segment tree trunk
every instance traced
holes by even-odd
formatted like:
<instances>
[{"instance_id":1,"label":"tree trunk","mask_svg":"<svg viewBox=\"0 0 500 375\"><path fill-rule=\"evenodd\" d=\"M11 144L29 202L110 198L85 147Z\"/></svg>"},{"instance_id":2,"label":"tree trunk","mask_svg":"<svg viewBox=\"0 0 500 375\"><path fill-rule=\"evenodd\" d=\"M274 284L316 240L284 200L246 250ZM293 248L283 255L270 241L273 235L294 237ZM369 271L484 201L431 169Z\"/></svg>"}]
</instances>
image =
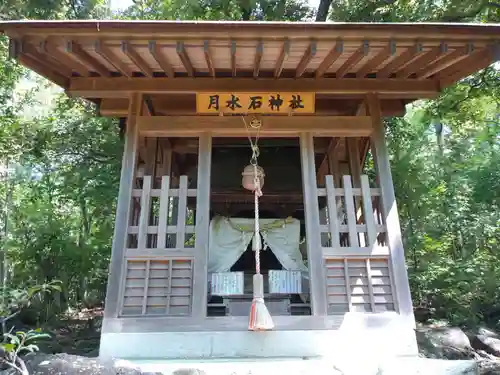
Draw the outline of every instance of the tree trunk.
<instances>
[{"instance_id":1,"label":"tree trunk","mask_svg":"<svg viewBox=\"0 0 500 375\"><path fill-rule=\"evenodd\" d=\"M318 7L318 11L316 17L316 22L322 22L326 21L328 14L332 1L333 0L321 0L319 5Z\"/></svg>"}]
</instances>

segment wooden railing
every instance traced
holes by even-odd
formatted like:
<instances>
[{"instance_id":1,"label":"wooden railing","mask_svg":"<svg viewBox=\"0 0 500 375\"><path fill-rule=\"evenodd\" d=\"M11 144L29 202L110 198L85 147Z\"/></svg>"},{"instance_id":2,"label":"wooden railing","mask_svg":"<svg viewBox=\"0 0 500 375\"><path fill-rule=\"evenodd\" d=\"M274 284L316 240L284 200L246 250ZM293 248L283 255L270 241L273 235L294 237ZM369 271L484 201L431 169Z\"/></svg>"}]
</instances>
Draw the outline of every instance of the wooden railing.
<instances>
[{"instance_id":1,"label":"wooden railing","mask_svg":"<svg viewBox=\"0 0 500 375\"><path fill-rule=\"evenodd\" d=\"M196 197L197 189L188 189L188 176L180 176L178 188L170 188L170 176L163 176L160 189L152 189L152 176L144 176L141 188L133 190L131 199L132 211L127 232L127 246L125 254L126 265L122 279L121 316L144 315L182 316L191 315L192 299L194 244L195 228L193 214L187 208L188 197Z\"/></svg>"},{"instance_id":2,"label":"wooden railing","mask_svg":"<svg viewBox=\"0 0 500 375\"><path fill-rule=\"evenodd\" d=\"M322 250L325 270L328 314L335 314L358 311L371 312L394 311L394 289L389 260L390 252L386 242L386 226L379 207L381 191L377 188L370 188L368 175L360 175L360 188L353 188L350 176L343 176L343 188L335 188L333 176L327 175L325 179L325 188L318 188L318 198L326 197L326 211L324 217L320 217L320 227L322 242Z\"/></svg>"}]
</instances>

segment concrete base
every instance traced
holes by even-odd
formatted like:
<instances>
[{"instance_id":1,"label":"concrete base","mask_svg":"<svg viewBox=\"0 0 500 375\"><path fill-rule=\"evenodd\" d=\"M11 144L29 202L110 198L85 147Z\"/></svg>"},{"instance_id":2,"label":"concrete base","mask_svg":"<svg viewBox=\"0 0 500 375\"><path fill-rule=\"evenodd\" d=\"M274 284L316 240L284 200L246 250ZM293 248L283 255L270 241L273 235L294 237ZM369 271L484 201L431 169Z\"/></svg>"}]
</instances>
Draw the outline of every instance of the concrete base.
<instances>
[{"instance_id":1,"label":"concrete base","mask_svg":"<svg viewBox=\"0 0 500 375\"><path fill-rule=\"evenodd\" d=\"M315 374L330 375L451 375L478 375L477 367L474 361L453 361L426 359L416 357L406 358L401 358L378 362L367 361L357 355L335 361L316 359L303 360L298 358L280 359L269 358L265 359L225 360L212 360L191 362L187 361L149 361L145 360L127 361L118 361L117 365L124 367L131 367L138 368L144 372L168 375L271 375L279 374L296 375L311 375Z\"/></svg>"},{"instance_id":2,"label":"concrete base","mask_svg":"<svg viewBox=\"0 0 500 375\"><path fill-rule=\"evenodd\" d=\"M242 358L300 358L307 357L328 359L361 357L365 359L373 358L378 360L400 356L417 356L418 350L414 331L405 320L395 314L389 315L346 314L341 325L336 329L285 329L262 332L252 332L245 330L222 330L208 331L204 330L182 331L160 331L162 326L156 325L157 331L139 332L128 331L112 332L104 329L101 336L100 357L104 359L116 358L121 359L191 359L195 360L217 358L233 359Z\"/></svg>"}]
</instances>

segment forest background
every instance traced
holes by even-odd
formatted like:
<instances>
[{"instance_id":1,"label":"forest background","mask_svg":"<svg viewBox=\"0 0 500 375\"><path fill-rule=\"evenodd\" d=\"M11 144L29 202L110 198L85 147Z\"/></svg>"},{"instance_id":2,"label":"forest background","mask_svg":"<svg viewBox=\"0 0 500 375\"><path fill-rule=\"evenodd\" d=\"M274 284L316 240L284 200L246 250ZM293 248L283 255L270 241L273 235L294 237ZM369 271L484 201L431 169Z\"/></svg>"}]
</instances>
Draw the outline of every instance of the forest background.
<instances>
[{"instance_id":1,"label":"forest background","mask_svg":"<svg viewBox=\"0 0 500 375\"><path fill-rule=\"evenodd\" d=\"M123 143L119 135L118 120L96 117L96 107L86 102L68 98L58 88L8 58L8 38L0 37L0 278L11 288L20 289L60 279L62 287L48 298L38 299L30 308L31 321L46 324L71 312L102 306L109 264ZM409 106L406 117L386 119L386 124L393 175L400 213L413 299L416 310L431 319L443 319L458 325L487 324L500 327L500 70L498 65L484 70L445 90L437 99L420 101ZM483 0L325 0L310 3L300 0L130 0L125 9L112 10L106 0L2 0L0 4L0 19L100 19L237 20L411 22L430 21L500 23L500 2Z\"/></svg>"}]
</instances>

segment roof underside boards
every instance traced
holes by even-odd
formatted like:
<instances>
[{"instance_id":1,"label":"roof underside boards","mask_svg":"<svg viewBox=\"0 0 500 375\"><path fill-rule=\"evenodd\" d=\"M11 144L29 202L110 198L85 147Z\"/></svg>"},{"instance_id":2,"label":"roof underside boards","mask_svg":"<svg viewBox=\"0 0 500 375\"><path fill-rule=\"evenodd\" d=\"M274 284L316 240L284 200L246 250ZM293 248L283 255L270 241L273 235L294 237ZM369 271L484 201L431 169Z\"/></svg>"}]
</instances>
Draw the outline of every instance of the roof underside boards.
<instances>
[{"instance_id":1,"label":"roof underside boards","mask_svg":"<svg viewBox=\"0 0 500 375\"><path fill-rule=\"evenodd\" d=\"M435 95L443 88L483 68L500 59L500 25L427 24L293 23L262 22L78 21L13 21L0 23L0 29L11 38L11 54L24 65L66 89L70 94L90 98L113 98L126 97L132 90L153 94L168 93L172 94L217 91L312 91L323 94L340 94L346 96L358 96L368 92L378 92L389 99L401 98L412 100Z\"/></svg>"}]
</instances>

